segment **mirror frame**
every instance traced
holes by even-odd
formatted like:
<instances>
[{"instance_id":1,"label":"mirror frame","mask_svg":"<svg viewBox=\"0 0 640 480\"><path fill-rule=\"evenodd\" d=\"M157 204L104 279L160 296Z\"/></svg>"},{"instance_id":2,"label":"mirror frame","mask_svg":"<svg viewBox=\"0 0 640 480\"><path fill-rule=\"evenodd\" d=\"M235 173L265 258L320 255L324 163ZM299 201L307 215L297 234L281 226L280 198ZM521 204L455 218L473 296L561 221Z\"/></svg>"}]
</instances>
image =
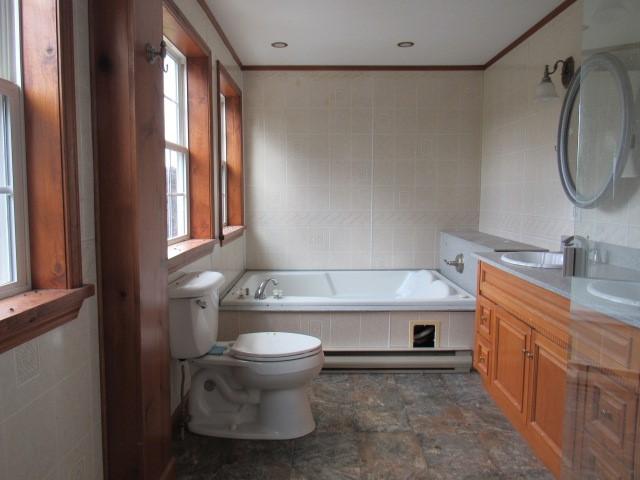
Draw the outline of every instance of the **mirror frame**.
<instances>
[{"instance_id":1,"label":"mirror frame","mask_svg":"<svg viewBox=\"0 0 640 480\"><path fill-rule=\"evenodd\" d=\"M631 83L626 68L618 58L611 54L602 52L595 54L588 58L577 71L569 86L563 102L557 134L557 159L561 183L564 191L570 201L576 206L584 209L596 207L600 199L612 188L624 169L628 156L632 136L633 114L633 96ZM583 79L592 72L607 70L614 78L619 95L622 100L622 128L619 136L618 147L609 177L598 192L592 196L586 197L579 194L569 168L568 141L571 118L576 101L579 97L580 87Z\"/></svg>"}]
</instances>

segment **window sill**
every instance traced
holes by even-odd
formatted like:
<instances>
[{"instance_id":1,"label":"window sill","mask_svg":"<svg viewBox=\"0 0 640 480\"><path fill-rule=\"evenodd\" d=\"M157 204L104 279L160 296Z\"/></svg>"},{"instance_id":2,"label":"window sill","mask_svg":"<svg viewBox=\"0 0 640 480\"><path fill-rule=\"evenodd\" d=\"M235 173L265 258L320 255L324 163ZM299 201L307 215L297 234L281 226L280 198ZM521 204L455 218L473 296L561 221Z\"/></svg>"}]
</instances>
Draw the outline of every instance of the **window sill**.
<instances>
[{"instance_id":1,"label":"window sill","mask_svg":"<svg viewBox=\"0 0 640 480\"><path fill-rule=\"evenodd\" d=\"M217 242L213 239L191 239L168 246L167 254L168 256L168 269L169 273L173 273L185 266L212 252L214 247Z\"/></svg>"},{"instance_id":2,"label":"window sill","mask_svg":"<svg viewBox=\"0 0 640 480\"><path fill-rule=\"evenodd\" d=\"M93 285L85 285L75 289L54 289L34 290L0 300L0 353L6 351L22 344L77 317L79 311L85 299L94 295L95 290Z\"/></svg>"},{"instance_id":3,"label":"window sill","mask_svg":"<svg viewBox=\"0 0 640 480\"><path fill-rule=\"evenodd\" d=\"M223 232L220 240L221 246L229 243L235 239L241 237L245 230L246 226L227 226L223 228Z\"/></svg>"}]
</instances>

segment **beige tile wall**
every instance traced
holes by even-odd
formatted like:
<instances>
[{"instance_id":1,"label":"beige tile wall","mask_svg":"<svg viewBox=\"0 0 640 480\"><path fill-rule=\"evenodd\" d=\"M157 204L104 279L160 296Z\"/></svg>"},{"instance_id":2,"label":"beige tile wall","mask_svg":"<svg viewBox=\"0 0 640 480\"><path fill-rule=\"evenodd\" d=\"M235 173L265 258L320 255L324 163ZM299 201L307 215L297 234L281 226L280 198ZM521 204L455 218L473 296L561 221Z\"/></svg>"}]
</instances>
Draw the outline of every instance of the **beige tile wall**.
<instances>
[{"instance_id":1,"label":"beige tile wall","mask_svg":"<svg viewBox=\"0 0 640 480\"><path fill-rule=\"evenodd\" d=\"M546 102L540 102L534 99L535 88L542 76L545 65L572 55L579 63L581 55L582 3L577 2L486 71L484 77L483 138L480 219L480 229L485 232L558 250L561 235L573 233L573 208L564 195L559 180L555 157L556 131L562 102L561 98ZM564 91L556 73L553 79L562 98Z\"/></svg>"},{"instance_id":2,"label":"beige tile wall","mask_svg":"<svg viewBox=\"0 0 640 480\"><path fill-rule=\"evenodd\" d=\"M247 264L249 268L405 268L434 267L437 248L436 235L444 227L478 227L479 180L481 143L482 72L244 72L244 83L247 234Z\"/></svg>"},{"instance_id":3,"label":"beige tile wall","mask_svg":"<svg viewBox=\"0 0 640 480\"><path fill-rule=\"evenodd\" d=\"M474 312L436 312L432 311L398 312L247 312L222 311L220 318L219 340L233 341L241 333L268 331L279 331L305 334L315 336L322 341L324 350L380 349L387 350L412 348L410 329L412 323L431 323L439 325L439 349L471 349L473 341Z\"/></svg>"},{"instance_id":4,"label":"beige tile wall","mask_svg":"<svg viewBox=\"0 0 640 480\"><path fill-rule=\"evenodd\" d=\"M78 318L31 341L0 355L0 478L15 480L60 479L65 478L102 479L99 343L96 297L86 300ZM87 0L73 0L74 19L78 148L83 266L83 276L86 283L96 283L95 240L93 201L93 184L87 5Z\"/></svg>"}]
</instances>

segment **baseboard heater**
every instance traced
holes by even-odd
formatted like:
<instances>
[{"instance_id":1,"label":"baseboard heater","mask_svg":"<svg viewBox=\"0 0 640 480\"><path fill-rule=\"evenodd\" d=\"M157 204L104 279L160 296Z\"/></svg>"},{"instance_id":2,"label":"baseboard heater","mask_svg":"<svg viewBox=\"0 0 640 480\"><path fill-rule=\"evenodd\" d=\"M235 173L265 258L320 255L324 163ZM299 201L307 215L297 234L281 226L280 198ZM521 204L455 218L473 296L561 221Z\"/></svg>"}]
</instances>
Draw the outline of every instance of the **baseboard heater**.
<instances>
[{"instance_id":1,"label":"baseboard heater","mask_svg":"<svg viewBox=\"0 0 640 480\"><path fill-rule=\"evenodd\" d=\"M460 351L335 351L324 351L325 359L324 370L354 370L358 369L377 370L423 370L435 373L470 372L472 364L472 356L471 351L464 350Z\"/></svg>"}]
</instances>

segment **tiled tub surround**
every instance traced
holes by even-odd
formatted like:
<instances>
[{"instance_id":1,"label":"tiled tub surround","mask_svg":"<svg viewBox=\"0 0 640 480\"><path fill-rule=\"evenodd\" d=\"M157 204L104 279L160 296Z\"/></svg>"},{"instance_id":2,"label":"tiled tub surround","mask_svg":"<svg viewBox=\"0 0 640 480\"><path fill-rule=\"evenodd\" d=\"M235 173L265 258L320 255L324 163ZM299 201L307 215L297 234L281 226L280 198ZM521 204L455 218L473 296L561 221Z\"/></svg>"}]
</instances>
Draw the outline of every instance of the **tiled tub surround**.
<instances>
[{"instance_id":1,"label":"tiled tub surround","mask_svg":"<svg viewBox=\"0 0 640 480\"><path fill-rule=\"evenodd\" d=\"M437 234L444 228L477 227L481 144L482 72L244 72L244 95L247 234L247 267L252 269L411 268L432 268L436 266L438 245Z\"/></svg>"},{"instance_id":2,"label":"tiled tub surround","mask_svg":"<svg viewBox=\"0 0 640 480\"><path fill-rule=\"evenodd\" d=\"M412 350L412 336L411 327L412 323L437 325L439 344L435 350L471 350L473 346L474 311L458 312L417 311L339 312L258 312L220 311L219 339L223 341L234 341L240 333L268 331L278 331L307 334L321 339L324 350ZM426 352L434 349L419 349Z\"/></svg>"},{"instance_id":3,"label":"tiled tub surround","mask_svg":"<svg viewBox=\"0 0 640 480\"><path fill-rule=\"evenodd\" d=\"M413 310L473 310L475 306L475 298L434 270L363 270L278 271L249 271L242 276L221 302L222 308L239 310L278 311ZM269 280L277 282L277 286L269 282L264 290L264 298L254 298L261 284ZM274 295L277 287L279 294L277 299Z\"/></svg>"},{"instance_id":4,"label":"tiled tub surround","mask_svg":"<svg viewBox=\"0 0 640 480\"><path fill-rule=\"evenodd\" d=\"M484 76L483 142L480 218L480 230L553 250L558 248L558 237L573 233L573 208L565 196L560 183L555 154L556 131L563 98L541 103L534 98L535 88L540 81L545 65L573 55L579 66L581 59L582 2L578 1L487 70ZM557 74L553 78L560 96L565 94Z\"/></svg>"}]
</instances>

